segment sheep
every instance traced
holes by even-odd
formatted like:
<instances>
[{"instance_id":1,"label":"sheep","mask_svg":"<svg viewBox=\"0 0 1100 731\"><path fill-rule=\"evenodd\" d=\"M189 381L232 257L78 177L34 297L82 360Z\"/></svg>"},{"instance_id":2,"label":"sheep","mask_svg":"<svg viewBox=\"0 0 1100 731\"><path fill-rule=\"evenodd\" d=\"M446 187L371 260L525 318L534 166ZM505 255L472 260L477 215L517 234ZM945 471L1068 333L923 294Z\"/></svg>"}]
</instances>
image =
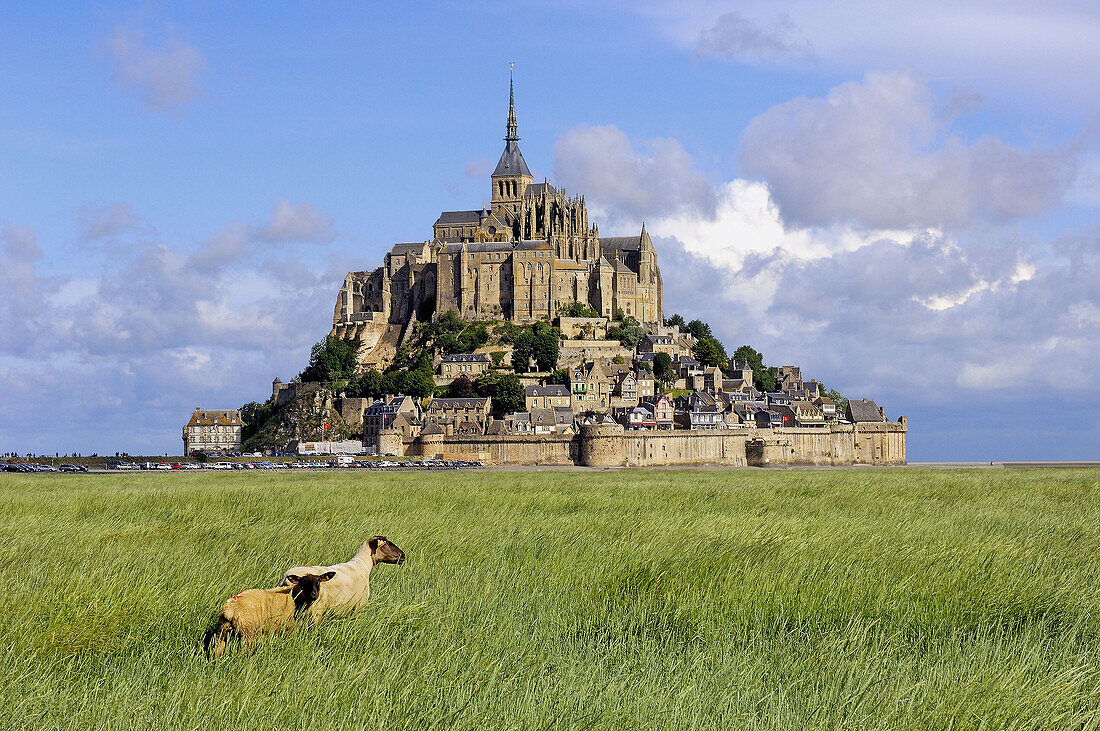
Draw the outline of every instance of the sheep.
<instances>
[{"instance_id":1,"label":"sheep","mask_svg":"<svg viewBox=\"0 0 1100 731\"><path fill-rule=\"evenodd\" d=\"M288 585L293 575L308 573L335 572L335 578L325 584L318 599L307 609L314 622L326 614L346 614L364 606L369 598L369 576L374 565L378 563L393 563L401 566L405 560L405 553L385 537L378 535L364 542L355 556L347 562L330 566L309 566L292 568L285 573L281 585Z\"/></svg>"},{"instance_id":2,"label":"sheep","mask_svg":"<svg viewBox=\"0 0 1100 731\"><path fill-rule=\"evenodd\" d=\"M219 615L204 637L204 650L214 658L221 657L231 636L239 636L245 649L250 650L256 638L261 634L288 629L293 626L296 614L304 610L317 600L322 584L332 579L337 573L330 571L317 575L288 575L286 584L272 589L249 589L228 599L222 607Z\"/></svg>"}]
</instances>

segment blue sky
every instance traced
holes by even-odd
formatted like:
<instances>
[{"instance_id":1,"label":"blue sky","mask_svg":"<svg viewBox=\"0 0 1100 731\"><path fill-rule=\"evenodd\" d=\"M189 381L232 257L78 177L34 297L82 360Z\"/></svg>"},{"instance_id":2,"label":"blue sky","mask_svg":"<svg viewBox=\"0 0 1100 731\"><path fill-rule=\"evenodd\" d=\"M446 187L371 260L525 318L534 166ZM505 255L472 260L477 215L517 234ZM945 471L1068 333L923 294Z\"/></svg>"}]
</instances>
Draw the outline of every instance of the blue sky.
<instances>
[{"instance_id":1,"label":"blue sky","mask_svg":"<svg viewBox=\"0 0 1100 731\"><path fill-rule=\"evenodd\" d=\"M265 398L271 377L293 377L331 321L331 307L344 272L376 266L393 242L425 239L440 210L478 207L488 199L488 174L502 147L509 61L514 61L521 147L534 173L585 195L602 234L633 233L644 219L655 237L666 284L666 310L709 320L728 347L751 343L774 365L793 363L847 395L875 398L891 416L909 415L912 460L1093 459L1100 457L1100 422L1092 405L1100 395L1100 162L1099 11L1093 3L947 2L884 10L879 2L689 2L667 3L311 3L272 10L266 3L28 4L0 9L0 377L0 451L179 452L179 430L193 406L224 407Z\"/></svg>"}]
</instances>

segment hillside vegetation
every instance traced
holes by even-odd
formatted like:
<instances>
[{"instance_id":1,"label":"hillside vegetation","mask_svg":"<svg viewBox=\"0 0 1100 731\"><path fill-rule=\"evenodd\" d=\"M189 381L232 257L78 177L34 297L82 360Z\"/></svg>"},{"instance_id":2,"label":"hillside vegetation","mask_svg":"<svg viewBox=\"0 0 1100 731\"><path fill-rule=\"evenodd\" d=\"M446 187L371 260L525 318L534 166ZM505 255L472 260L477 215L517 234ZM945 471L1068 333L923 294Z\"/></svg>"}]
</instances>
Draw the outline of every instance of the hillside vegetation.
<instances>
[{"instance_id":1,"label":"hillside vegetation","mask_svg":"<svg viewBox=\"0 0 1100 731\"><path fill-rule=\"evenodd\" d=\"M489 472L417 474L146 474L77 477L0 475L0 570L6 580L0 641L0 728L422 728L1096 729L1100 720L1100 475L1083 470L652 471ZM377 568L368 612L266 640L252 656L237 654L213 664L200 657L196 643L221 601L245 588L274 585L289 565L346 560L372 533L386 534L408 553L406 566Z\"/></svg>"}]
</instances>

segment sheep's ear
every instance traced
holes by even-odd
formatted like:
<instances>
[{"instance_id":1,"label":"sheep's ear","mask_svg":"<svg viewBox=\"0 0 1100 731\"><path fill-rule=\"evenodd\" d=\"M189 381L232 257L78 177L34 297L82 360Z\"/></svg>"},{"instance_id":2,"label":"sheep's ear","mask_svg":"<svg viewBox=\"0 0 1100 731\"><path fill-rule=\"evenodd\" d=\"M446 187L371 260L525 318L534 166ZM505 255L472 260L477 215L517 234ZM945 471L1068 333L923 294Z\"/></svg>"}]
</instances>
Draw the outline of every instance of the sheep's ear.
<instances>
[{"instance_id":1,"label":"sheep's ear","mask_svg":"<svg viewBox=\"0 0 1100 731\"><path fill-rule=\"evenodd\" d=\"M296 585L301 582L301 577L294 575L289 575L285 578L292 584Z\"/></svg>"},{"instance_id":2,"label":"sheep's ear","mask_svg":"<svg viewBox=\"0 0 1100 731\"><path fill-rule=\"evenodd\" d=\"M372 552L376 550L379 544L382 539L379 537L372 537L368 542L369 547Z\"/></svg>"},{"instance_id":3,"label":"sheep's ear","mask_svg":"<svg viewBox=\"0 0 1100 731\"><path fill-rule=\"evenodd\" d=\"M328 581L336 576L336 571L329 571L319 577L319 581L322 582Z\"/></svg>"}]
</instances>

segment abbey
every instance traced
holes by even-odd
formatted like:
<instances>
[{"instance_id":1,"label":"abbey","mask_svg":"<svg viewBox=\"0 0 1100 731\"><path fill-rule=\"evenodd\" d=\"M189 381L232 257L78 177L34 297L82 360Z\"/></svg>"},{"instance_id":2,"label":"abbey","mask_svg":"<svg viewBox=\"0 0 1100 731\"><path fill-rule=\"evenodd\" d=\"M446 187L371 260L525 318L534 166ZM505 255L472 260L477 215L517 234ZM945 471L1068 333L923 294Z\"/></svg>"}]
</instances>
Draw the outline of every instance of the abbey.
<instances>
[{"instance_id":1,"label":"abbey","mask_svg":"<svg viewBox=\"0 0 1100 731\"><path fill-rule=\"evenodd\" d=\"M545 180L536 184L519 148L513 91L511 87L505 148L491 177L491 206L482 210L444 211L434 223L430 241L395 244L378 270L348 273L334 310L333 335L373 340L385 337L378 325L402 328L414 320L428 320L452 309L465 319L486 319L524 322L555 317L562 308L576 302L585 303L603 315L613 317L619 309L643 323L662 323L662 280L653 245L643 223L637 236L600 238L597 224L590 224L583 195L571 197Z\"/></svg>"}]
</instances>

